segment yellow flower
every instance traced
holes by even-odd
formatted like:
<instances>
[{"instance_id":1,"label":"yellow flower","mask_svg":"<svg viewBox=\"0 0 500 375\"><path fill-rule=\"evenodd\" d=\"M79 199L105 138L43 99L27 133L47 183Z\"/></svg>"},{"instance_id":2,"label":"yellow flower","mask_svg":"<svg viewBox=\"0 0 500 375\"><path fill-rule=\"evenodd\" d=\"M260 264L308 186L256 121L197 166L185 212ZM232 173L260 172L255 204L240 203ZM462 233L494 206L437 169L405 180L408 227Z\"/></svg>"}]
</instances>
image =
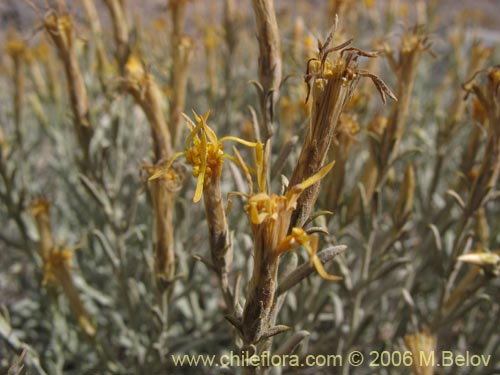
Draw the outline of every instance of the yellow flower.
<instances>
[{"instance_id":1,"label":"yellow flower","mask_svg":"<svg viewBox=\"0 0 500 375\"><path fill-rule=\"evenodd\" d=\"M191 131L185 143L185 151L180 152L175 154L166 165L150 176L150 180L165 176L169 171L173 161L182 156L185 156L186 162L192 165L193 168L192 175L197 178L197 185L193 201L198 202L201 198L204 187L208 185L214 178L220 178L224 159L229 159L239 164L232 156L225 153L223 143L227 141L234 141L249 147L256 147L257 143L249 142L233 136L228 136L218 139L214 131L207 125L207 121L210 111L201 117L193 111L196 123L195 123L187 116L183 114Z\"/></svg>"},{"instance_id":2,"label":"yellow flower","mask_svg":"<svg viewBox=\"0 0 500 375\"><path fill-rule=\"evenodd\" d=\"M375 116L373 120L367 125L367 131L371 133L376 137L380 137L384 132L387 127L388 120L386 117L380 116Z\"/></svg>"},{"instance_id":3,"label":"yellow flower","mask_svg":"<svg viewBox=\"0 0 500 375\"><path fill-rule=\"evenodd\" d=\"M259 183L260 193L247 195L239 193L232 195L242 195L248 200L245 209L248 214L252 224L260 224L268 219L276 221L286 212L291 212L296 208L296 204L298 199L304 190L313 185L324 177L334 165L334 162L331 162L315 174L301 183L290 188L285 194L281 196L273 193L270 195L264 192L263 183ZM264 169L257 167L258 171ZM260 174L265 176L265 172Z\"/></svg>"},{"instance_id":4,"label":"yellow flower","mask_svg":"<svg viewBox=\"0 0 500 375\"><path fill-rule=\"evenodd\" d=\"M128 83L135 86L140 86L145 83L148 79L152 79L147 73L144 68L142 61L138 57L134 55L130 55L125 65L126 78Z\"/></svg>"},{"instance_id":5,"label":"yellow flower","mask_svg":"<svg viewBox=\"0 0 500 375\"><path fill-rule=\"evenodd\" d=\"M354 138L354 136L360 132L360 126L356 116L352 114L343 113L342 115L341 113L340 121L338 127L338 132L339 134L343 134L350 138Z\"/></svg>"},{"instance_id":6,"label":"yellow flower","mask_svg":"<svg viewBox=\"0 0 500 375\"><path fill-rule=\"evenodd\" d=\"M27 55L28 49L28 48L26 44L22 39L18 38L15 35L7 40L6 50L7 54L11 56L13 58L19 58Z\"/></svg>"},{"instance_id":7,"label":"yellow flower","mask_svg":"<svg viewBox=\"0 0 500 375\"><path fill-rule=\"evenodd\" d=\"M304 246L309 255L311 264L314 266L320 276L328 280L340 280L341 277L328 274L317 256L318 237L314 236L309 236L303 228L294 227L289 235L287 234L290 223L291 216L296 207L298 199L304 190L318 182L330 171L334 164L333 161L322 168L315 174L301 183L292 187L283 195L278 195L273 193L269 195L265 192L265 185L263 181L258 182L259 188L259 192L255 194L246 194L238 192L234 192L229 195L243 196L246 200L246 204L244 208L250 220L254 236L261 236L266 247L273 255L277 257L300 246ZM263 165L263 159L257 152L257 174L263 179L265 175L265 169Z\"/></svg>"},{"instance_id":8,"label":"yellow flower","mask_svg":"<svg viewBox=\"0 0 500 375\"><path fill-rule=\"evenodd\" d=\"M44 21L44 25L49 34L53 37L57 37L58 40L63 44L66 49L72 46L73 42L73 22L71 18L68 14L58 15L54 12L50 12L46 17Z\"/></svg>"},{"instance_id":9,"label":"yellow flower","mask_svg":"<svg viewBox=\"0 0 500 375\"><path fill-rule=\"evenodd\" d=\"M337 281L342 279L342 277L328 274L324 268L323 265L317 255L318 237L308 235L303 228L294 227L290 235L287 236L281 243L275 251L281 254L293 250L302 245L308 253L310 258L310 262L315 268L319 275L325 279L333 281Z\"/></svg>"}]
</instances>

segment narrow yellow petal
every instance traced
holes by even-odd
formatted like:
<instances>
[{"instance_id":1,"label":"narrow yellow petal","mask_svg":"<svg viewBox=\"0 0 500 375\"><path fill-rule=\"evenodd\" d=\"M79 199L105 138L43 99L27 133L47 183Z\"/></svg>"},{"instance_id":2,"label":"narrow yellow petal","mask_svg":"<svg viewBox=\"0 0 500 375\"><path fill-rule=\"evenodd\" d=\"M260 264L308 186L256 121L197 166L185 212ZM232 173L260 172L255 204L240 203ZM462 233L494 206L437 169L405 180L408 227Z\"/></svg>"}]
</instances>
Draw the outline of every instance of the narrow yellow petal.
<instances>
[{"instance_id":1,"label":"narrow yellow petal","mask_svg":"<svg viewBox=\"0 0 500 375\"><path fill-rule=\"evenodd\" d=\"M317 256L312 257L312 261L314 265L316 270L321 277L327 280L334 281L338 281L343 279L341 276L333 275L327 273L323 266L323 265Z\"/></svg>"},{"instance_id":2,"label":"narrow yellow petal","mask_svg":"<svg viewBox=\"0 0 500 375\"><path fill-rule=\"evenodd\" d=\"M202 129L203 125L204 124L200 122L195 126L187 138L185 144L186 149L188 149L190 144L197 135L200 130Z\"/></svg>"},{"instance_id":3,"label":"narrow yellow petal","mask_svg":"<svg viewBox=\"0 0 500 375\"><path fill-rule=\"evenodd\" d=\"M274 251L275 251L277 255L281 255L296 248L300 245L297 241L292 235L287 235L283 240L277 247Z\"/></svg>"},{"instance_id":4,"label":"narrow yellow petal","mask_svg":"<svg viewBox=\"0 0 500 375\"><path fill-rule=\"evenodd\" d=\"M244 140L238 137L232 136L226 136L219 139L220 144L221 143L225 141L234 141L244 145L248 147L256 147L257 145L257 143Z\"/></svg>"},{"instance_id":5,"label":"narrow yellow petal","mask_svg":"<svg viewBox=\"0 0 500 375\"><path fill-rule=\"evenodd\" d=\"M257 208L256 209L255 205L250 205L250 209L249 213L250 221L254 224L260 224L261 222L259 218L259 216Z\"/></svg>"},{"instance_id":6,"label":"narrow yellow petal","mask_svg":"<svg viewBox=\"0 0 500 375\"><path fill-rule=\"evenodd\" d=\"M196 203L200 201L202 195L204 182L204 172L202 172L198 177L196 189L195 194L193 198L193 202Z\"/></svg>"},{"instance_id":7,"label":"narrow yellow petal","mask_svg":"<svg viewBox=\"0 0 500 375\"><path fill-rule=\"evenodd\" d=\"M198 123L202 122L202 119L201 118L193 108L192 112L196 122Z\"/></svg>"},{"instance_id":8,"label":"narrow yellow petal","mask_svg":"<svg viewBox=\"0 0 500 375\"><path fill-rule=\"evenodd\" d=\"M324 268L323 265L317 256L318 236L311 236L312 247L310 243L304 243L303 245L306 249L310 256L310 261L314 266L318 274L323 278L327 280L334 281L342 280L342 277L328 274Z\"/></svg>"},{"instance_id":9,"label":"narrow yellow petal","mask_svg":"<svg viewBox=\"0 0 500 375\"><path fill-rule=\"evenodd\" d=\"M222 157L223 159L227 159L229 160L239 167L240 165L238 161L234 156L227 154L223 154Z\"/></svg>"},{"instance_id":10,"label":"narrow yellow petal","mask_svg":"<svg viewBox=\"0 0 500 375\"><path fill-rule=\"evenodd\" d=\"M203 190L206 170L207 160L207 143L205 133L202 133L201 142L201 156L202 160L201 161L200 172L198 176L197 186L193 200L196 204L201 198Z\"/></svg>"},{"instance_id":11,"label":"narrow yellow petal","mask_svg":"<svg viewBox=\"0 0 500 375\"><path fill-rule=\"evenodd\" d=\"M214 131L204 122L203 123L203 128L205 131L210 142L217 147L218 143L217 137Z\"/></svg>"},{"instance_id":12,"label":"narrow yellow petal","mask_svg":"<svg viewBox=\"0 0 500 375\"><path fill-rule=\"evenodd\" d=\"M328 164L319 170L317 173L310 177L305 180L301 183L299 185L302 190L304 190L313 185L319 181L331 170L335 163L335 161L333 161Z\"/></svg>"},{"instance_id":13,"label":"narrow yellow petal","mask_svg":"<svg viewBox=\"0 0 500 375\"><path fill-rule=\"evenodd\" d=\"M148 180L150 181L163 177L166 173L168 169L162 167L150 176Z\"/></svg>"},{"instance_id":14,"label":"narrow yellow petal","mask_svg":"<svg viewBox=\"0 0 500 375\"><path fill-rule=\"evenodd\" d=\"M184 113L181 113L181 115L186 121L186 125L188 126L189 130L193 130L196 126L196 124L192 121L190 117Z\"/></svg>"}]
</instances>

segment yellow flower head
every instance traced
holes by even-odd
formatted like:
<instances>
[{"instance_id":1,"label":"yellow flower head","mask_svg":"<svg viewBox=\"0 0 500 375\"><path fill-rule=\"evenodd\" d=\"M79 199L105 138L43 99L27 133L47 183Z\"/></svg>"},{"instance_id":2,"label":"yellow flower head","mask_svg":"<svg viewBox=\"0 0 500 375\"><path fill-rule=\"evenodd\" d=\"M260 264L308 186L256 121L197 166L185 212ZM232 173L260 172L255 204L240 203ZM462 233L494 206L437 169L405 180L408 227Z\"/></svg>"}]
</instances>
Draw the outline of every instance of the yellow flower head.
<instances>
[{"instance_id":1,"label":"yellow flower head","mask_svg":"<svg viewBox=\"0 0 500 375\"><path fill-rule=\"evenodd\" d=\"M249 216L251 223L256 225L261 224L267 220L277 221L278 219L282 220L285 214L290 214L295 210L298 199L303 191L322 179L329 171L333 166L335 162L331 162L315 174L301 183L290 188L285 194L281 196L273 193L269 195L260 188L260 192L256 194L245 195L247 202L245 209ZM258 171L263 168L256 167Z\"/></svg>"},{"instance_id":2,"label":"yellow flower head","mask_svg":"<svg viewBox=\"0 0 500 375\"><path fill-rule=\"evenodd\" d=\"M126 75L127 83L133 86L141 86L149 79L153 78L148 74L144 68L143 62L135 55L131 54L128 59L125 65L125 71Z\"/></svg>"},{"instance_id":3,"label":"yellow flower head","mask_svg":"<svg viewBox=\"0 0 500 375\"><path fill-rule=\"evenodd\" d=\"M315 174L301 183L288 189L284 195L270 194L265 193L265 182L258 181L259 192L255 194L246 194L237 192L230 194L243 196L246 200L244 208L250 220L254 237L264 243L265 248L277 257L300 246L304 246L309 254L311 263L322 277L329 280L340 280L338 276L328 274L317 256L317 237L308 235L303 228L293 227L291 233L287 235L290 224L292 214L296 207L298 199L304 190L321 180L333 167L333 161L322 168ZM257 170L258 180L263 179L265 175L264 159L257 154ZM257 152L260 147L256 147Z\"/></svg>"},{"instance_id":4,"label":"yellow flower head","mask_svg":"<svg viewBox=\"0 0 500 375\"><path fill-rule=\"evenodd\" d=\"M49 34L54 40L56 39L63 44L66 49L70 48L73 43L73 22L71 17L67 14L58 15L54 12L50 12L44 19L44 24L45 28Z\"/></svg>"},{"instance_id":5,"label":"yellow flower head","mask_svg":"<svg viewBox=\"0 0 500 375\"><path fill-rule=\"evenodd\" d=\"M373 134L373 135L380 136L383 134L385 129L386 129L388 121L387 117L379 116L375 116L375 117L367 126L367 131Z\"/></svg>"},{"instance_id":6,"label":"yellow flower head","mask_svg":"<svg viewBox=\"0 0 500 375\"><path fill-rule=\"evenodd\" d=\"M201 198L204 187L208 186L213 180L221 178L222 166L225 158L236 162L232 156L225 153L223 143L226 141L235 141L249 147L256 147L256 143L246 141L236 137L228 136L218 139L214 131L208 126L207 121L210 113L208 111L205 115L201 116L194 112L195 123L187 116L183 114L191 131L185 143L185 150L174 155L167 165L159 170L150 177L150 180L165 176L174 160L184 155L187 163L191 164L193 168L192 172L193 176L197 178L197 186L193 201L198 202Z\"/></svg>"},{"instance_id":7,"label":"yellow flower head","mask_svg":"<svg viewBox=\"0 0 500 375\"><path fill-rule=\"evenodd\" d=\"M220 175L222 169L224 153L224 148L221 142L217 138L214 131L206 124L209 115L208 111L203 117L194 114L197 124L193 124L187 119L191 126L191 133L186 142L186 149L185 154L186 160L193 168L192 176L203 180L203 184L209 184L212 177Z\"/></svg>"},{"instance_id":8,"label":"yellow flower head","mask_svg":"<svg viewBox=\"0 0 500 375\"><path fill-rule=\"evenodd\" d=\"M15 34L11 36L10 36L7 41L6 50L7 54L10 56L14 59L26 57L28 52L28 48L25 42L16 35Z\"/></svg>"},{"instance_id":9,"label":"yellow flower head","mask_svg":"<svg viewBox=\"0 0 500 375\"><path fill-rule=\"evenodd\" d=\"M359 133L360 129L360 126L356 116L352 114L342 114L340 118L340 120L338 132L352 137Z\"/></svg>"},{"instance_id":10,"label":"yellow flower head","mask_svg":"<svg viewBox=\"0 0 500 375\"><path fill-rule=\"evenodd\" d=\"M336 24L328 35L324 43L318 41L318 53L307 61L307 66L305 79L308 89L308 93L306 99L306 103L312 93L315 102L321 101L326 98L330 101L336 102L336 96L340 93L339 88L347 89L346 95L343 96L343 107L349 101L358 82L361 77L369 77L375 85L385 105L387 96L396 101L397 99L385 83L377 76L363 69L359 69L357 63L358 57L364 57L373 58L379 55L377 51L364 51L358 48L350 47L351 39L334 47L330 47L335 35Z\"/></svg>"}]
</instances>

